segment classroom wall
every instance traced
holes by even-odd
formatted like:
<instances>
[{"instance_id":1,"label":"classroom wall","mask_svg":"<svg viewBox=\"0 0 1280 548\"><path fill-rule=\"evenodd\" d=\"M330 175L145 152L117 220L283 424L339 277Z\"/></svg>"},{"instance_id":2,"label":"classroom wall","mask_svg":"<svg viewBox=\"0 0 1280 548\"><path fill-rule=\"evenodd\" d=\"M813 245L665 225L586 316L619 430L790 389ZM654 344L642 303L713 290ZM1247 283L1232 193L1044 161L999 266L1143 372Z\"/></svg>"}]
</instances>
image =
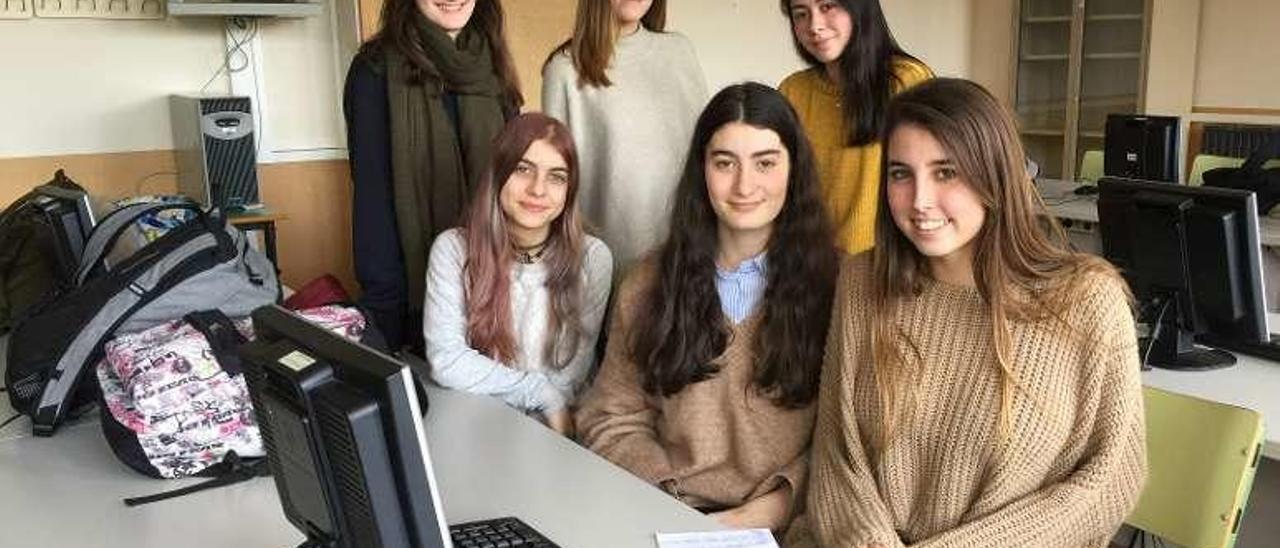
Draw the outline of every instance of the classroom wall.
<instances>
[{"instance_id":1,"label":"classroom wall","mask_svg":"<svg viewBox=\"0 0 1280 548\"><path fill-rule=\"evenodd\" d=\"M788 23L777 0L679 0L668 3L668 27L689 37L694 44L707 77L709 90L715 91L728 84L749 79L775 85L787 75L806 66L795 51ZM971 0L883 0L882 6L892 32L904 49L922 59L940 75L967 76L970 70L969 48Z\"/></svg>"},{"instance_id":2,"label":"classroom wall","mask_svg":"<svg viewBox=\"0 0 1280 548\"><path fill-rule=\"evenodd\" d=\"M230 84L225 74L211 78L224 61L226 42L221 18L176 18L142 21L36 19L0 21L0 75L0 116L9 128L0 134L0 204L6 204L48 178L60 167L102 202L137 193L167 193L176 191L167 95L194 92L209 81L209 92L226 93ZM260 190L265 203L288 218L278 224L280 265L285 282L295 286L323 273L333 273L354 289L350 256L349 186L339 99L340 80L345 67L339 68L335 18L328 10L323 16L305 19L261 19L258 26L263 96L256 99L265 107L260 160L275 154L277 163L259 166ZM298 158L335 158L316 161L288 161Z\"/></svg>"},{"instance_id":3,"label":"classroom wall","mask_svg":"<svg viewBox=\"0 0 1280 548\"><path fill-rule=\"evenodd\" d=\"M1199 107L1226 107L1269 109L1277 111L1272 116L1280 116L1280 66L1276 56L1280 51L1280 2L1273 0L1203 0L1200 13L1200 40L1195 66L1194 103Z\"/></svg>"}]
</instances>

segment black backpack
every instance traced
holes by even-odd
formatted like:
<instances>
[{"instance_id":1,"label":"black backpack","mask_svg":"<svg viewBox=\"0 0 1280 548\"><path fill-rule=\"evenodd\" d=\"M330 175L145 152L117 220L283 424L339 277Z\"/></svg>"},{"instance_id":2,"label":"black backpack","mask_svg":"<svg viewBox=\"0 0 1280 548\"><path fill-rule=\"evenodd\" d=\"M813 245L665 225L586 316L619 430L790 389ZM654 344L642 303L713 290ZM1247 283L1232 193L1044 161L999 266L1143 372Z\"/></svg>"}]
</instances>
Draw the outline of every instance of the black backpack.
<instances>
[{"instance_id":1,"label":"black backpack","mask_svg":"<svg viewBox=\"0 0 1280 548\"><path fill-rule=\"evenodd\" d=\"M74 285L75 273L93 221L84 190L58 169L51 181L36 188L14 202L0 214L0 334L8 332L20 320Z\"/></svg>"},{"instance_id":2,"label":"black backpack","mask_svg":"<svg viewBox=\"0 0 1280 548\"><path fill-rule=\"evenodd\" d=\"M1280 158L1280 137L1274 136L1253 151L1243 165L1238 168L1217 168L1206 171L1203 176L1205 186L1209 186L1254 191L1257 197L1259 214L1264 216L1275 206L1280 203L1280 168L1263 169L1264 163L1274 158Z\"/></svg>"},{"instance_id":3,"label":"black backpack","mask_svg":"<svg viewBox=\"0 0 1280 548\"><path fill-rule=\"evenodd\" d=\"M246 316L255 308L280 300L280 289L274 266L262 253L249 247L247 237L216 212L205 213L194 203L133 205L114 211L103 218L86 242L73 288L16 325L8 344L5 382L13 409L32 419L34 435L50 437L64 420L93 407L98 395L96 381L82 382L102 356L104 343L117 333L140 331L199 310L217 309L232 317ZM123 234L144 214L175 208L191 210L196 217L110 265L105 260Z\"/></svg>"}]
</instances>

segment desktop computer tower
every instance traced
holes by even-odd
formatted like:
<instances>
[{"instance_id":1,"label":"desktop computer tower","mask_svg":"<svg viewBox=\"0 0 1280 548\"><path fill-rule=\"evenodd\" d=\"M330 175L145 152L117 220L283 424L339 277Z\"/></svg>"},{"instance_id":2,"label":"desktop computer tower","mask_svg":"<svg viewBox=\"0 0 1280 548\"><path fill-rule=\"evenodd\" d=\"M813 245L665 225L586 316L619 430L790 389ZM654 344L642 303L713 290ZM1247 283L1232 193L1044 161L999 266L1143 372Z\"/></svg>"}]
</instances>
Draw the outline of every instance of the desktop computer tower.
<instances>
[{"instance_id":1,"label":"desktop computer tower","mask_svg":"<svg viewBox=\"0 0 1280 548\"><path fill-rule=\"evenodd\" d=\"M249 97L231 96L201 96L171 95L170 107L177 168L178 192L208 207L216 207L226 210L238 210L259 204L259 195L256 165L255 126Z\"/></svg>"}]
</instances>

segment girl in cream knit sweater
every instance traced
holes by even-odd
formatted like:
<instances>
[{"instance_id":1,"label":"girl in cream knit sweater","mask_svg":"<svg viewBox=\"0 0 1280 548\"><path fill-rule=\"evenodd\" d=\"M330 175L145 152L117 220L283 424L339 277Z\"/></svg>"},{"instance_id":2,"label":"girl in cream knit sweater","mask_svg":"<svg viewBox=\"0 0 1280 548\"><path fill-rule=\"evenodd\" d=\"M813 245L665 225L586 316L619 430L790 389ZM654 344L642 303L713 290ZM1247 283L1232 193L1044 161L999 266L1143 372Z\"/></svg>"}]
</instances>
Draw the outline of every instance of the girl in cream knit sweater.
<instances>
[{"instance_id":1,"label":"girl in cream knit sweater","mask_svg":"<svg viewBox=\"0 0 1280 548\"><path fill-rule=\"evenodd\" d=\"M890 104L885 161L875 256L862 254L844 263L836 294L819 399L806 513L793 526L788 538L792 546L1105 546L1138 497L1145 476L1144 423L1136 342L1126 286L1106 262L1070 251L1024 171L1024 158L1013 121L992 96L975 83L938 78L903 93Z\"/></svg>"}]
</instances>

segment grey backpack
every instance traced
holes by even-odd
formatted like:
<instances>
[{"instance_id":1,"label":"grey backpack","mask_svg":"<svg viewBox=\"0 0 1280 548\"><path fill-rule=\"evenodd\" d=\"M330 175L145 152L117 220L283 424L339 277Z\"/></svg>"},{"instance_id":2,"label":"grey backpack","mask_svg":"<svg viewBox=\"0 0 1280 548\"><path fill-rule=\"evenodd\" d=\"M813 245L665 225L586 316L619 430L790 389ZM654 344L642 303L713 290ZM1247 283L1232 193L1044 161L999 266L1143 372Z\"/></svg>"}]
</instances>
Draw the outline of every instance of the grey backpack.
<instances>
[{"instance_id":1,"label":"grey backpack","mask_svg":"<svg viewBox=\"0 0 1280 548\"><path fill-rule=\"evenodd\" d=\"M73 288L17 324L8 344L6 382L14 410L31 417L35 435L50 436L65 419L91 407L97 399L97 385L88 374L102 357L104 343L117 334L143 330L197 311L215 309L230 317L248 316L253 309L279 301L280 288L274 265L260 252L250 247L246 236L216 211L205 212L195 204L138 204L117 210L100 220L85 246ZM111 251L123 242L138 217L173 208L193 210L195 218L128 254Z\"/></svg>"}]
</instances>

